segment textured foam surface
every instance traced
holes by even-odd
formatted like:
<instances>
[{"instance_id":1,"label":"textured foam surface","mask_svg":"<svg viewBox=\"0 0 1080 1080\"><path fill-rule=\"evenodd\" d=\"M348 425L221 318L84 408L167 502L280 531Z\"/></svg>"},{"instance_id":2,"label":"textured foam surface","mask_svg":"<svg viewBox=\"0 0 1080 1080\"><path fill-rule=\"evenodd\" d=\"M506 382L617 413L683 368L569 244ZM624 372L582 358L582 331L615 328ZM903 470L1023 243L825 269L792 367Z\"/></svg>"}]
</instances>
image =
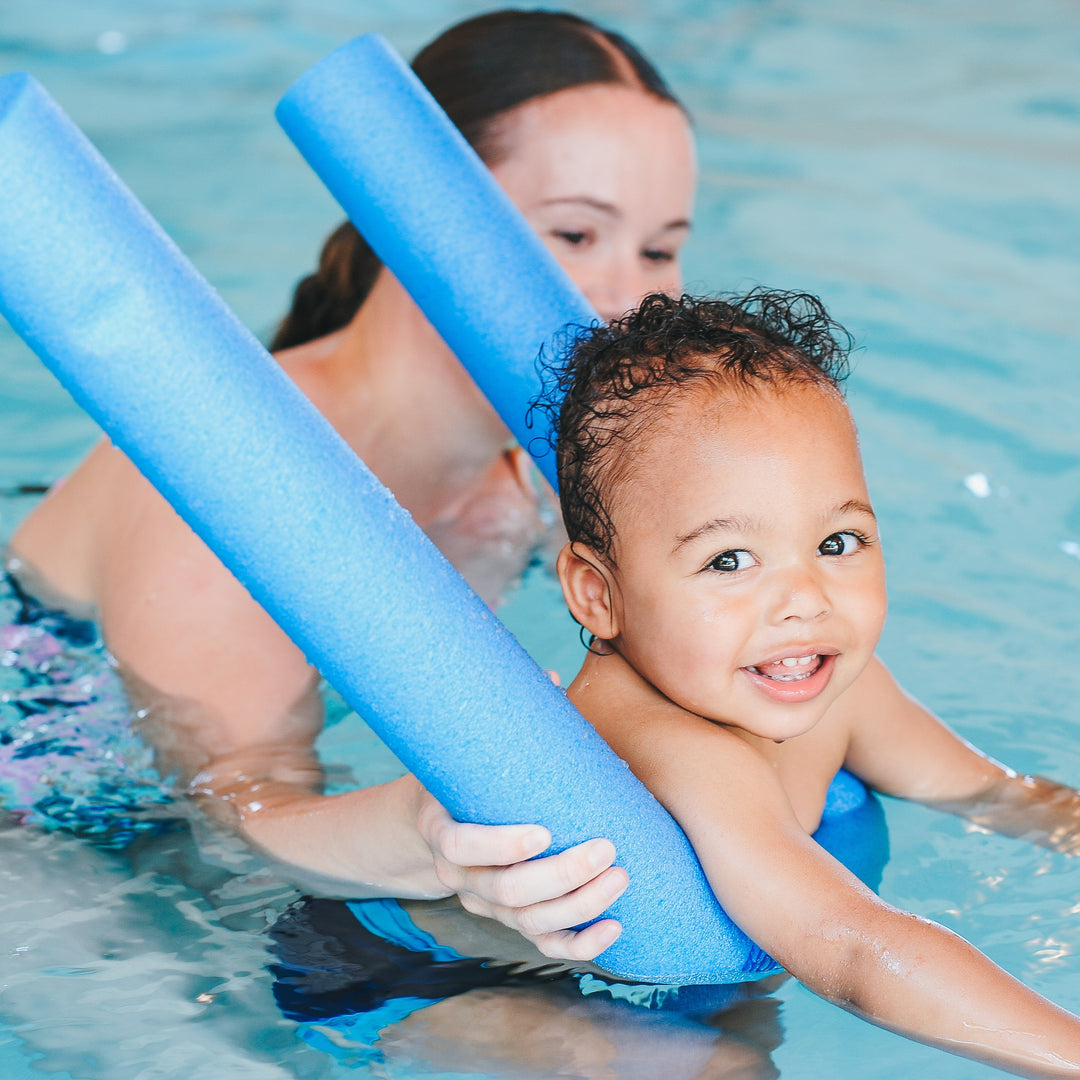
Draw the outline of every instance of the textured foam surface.
<instances>
[{"instance_id":1,"label":"textured foam surface","mask_svg":"<svg viewBox=\"0 0 1080 1080\"><path fill-rule=\"evenodd\" d=\"M624 935L599 960L616 975L647 982L733 982L775 967L719 910L690 846L675 823L567 701L211 289L41 87L28 75L0 78L0 310L73 394L401 759L458 818L490 822L542 822L552 830L557 849L597 835L612 838L632 885L610 912L624 922ZM872 831L862 830L846 859L873 855ZM534 288L516 302L521 310L534 303ZM880 814L875 802L863 800L864 811Z\"/></svg>"},{"instance_id":2,"label":"textured foam surface","mask_svg":"<svg viewBox=\"0 0 1080 1080\"><path fill-rule=\"evenodd\" d=\"M599 320L595 311L558 264L470 146L413 73L379 35L367 34L347 43L306 72L281 100L276 111L279 122L383 262L392 270L476 381L524 448L544 447L548 428L541 416L533 428L526 426L527 407L539 388L536 363L540 350L567 326L588 326ZM553 487L557 486L553 455L537 454L537 463Z\"/></svg>"}]
</instances>

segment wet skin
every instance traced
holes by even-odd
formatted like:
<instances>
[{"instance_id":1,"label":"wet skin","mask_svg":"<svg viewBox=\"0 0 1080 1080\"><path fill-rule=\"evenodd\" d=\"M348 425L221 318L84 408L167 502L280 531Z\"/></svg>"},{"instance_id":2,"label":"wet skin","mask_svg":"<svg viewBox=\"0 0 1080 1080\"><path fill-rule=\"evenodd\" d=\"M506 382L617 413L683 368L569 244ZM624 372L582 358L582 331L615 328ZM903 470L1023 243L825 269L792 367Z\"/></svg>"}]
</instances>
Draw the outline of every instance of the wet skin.
<instances>
[{"instance_id":1,"label":"wet skin","mask_svg":"<svg viewBox=\"0 0 1080 1080\"><path fill-rule=\"evenodd\" d=\"M996 824L1065 850L1075 834L1080 795L1060 784L1016 774L979 753L899 688L873 654L885 614L884 570L852 420L839 396L829 388L802 384L749 391L713 387L671 397L618 449L629 456L603 493L617 536L608 559L577 542L562 549L558 566L567 605L598 641L568 691L571 699L684 828L721 905L741 929L819 995L893 1031L1027 1076L1056 1077L1080 1074L1080 1022L1008 975L969 944L938 925L898 910L875 895L812 841L830 780L843 765L878 791L918 800Z\"/></svg>"},{"instance_id":2,"label":"wet skin","mask_svg":"<svg viewBox=\"0 0 1080 1080\"><path fill-rule=\"evenodd\" d=\"M884 567L853 425L840 395L813 387L795 387L742 400L689 401L654 432L636 456L631 479L618 494L616 564L609 569L610 622L602 638L660 693L686 710L758 739L782 741L810 730L868 663L879 637L886 611Z\"/></svg>"}]
</instances>

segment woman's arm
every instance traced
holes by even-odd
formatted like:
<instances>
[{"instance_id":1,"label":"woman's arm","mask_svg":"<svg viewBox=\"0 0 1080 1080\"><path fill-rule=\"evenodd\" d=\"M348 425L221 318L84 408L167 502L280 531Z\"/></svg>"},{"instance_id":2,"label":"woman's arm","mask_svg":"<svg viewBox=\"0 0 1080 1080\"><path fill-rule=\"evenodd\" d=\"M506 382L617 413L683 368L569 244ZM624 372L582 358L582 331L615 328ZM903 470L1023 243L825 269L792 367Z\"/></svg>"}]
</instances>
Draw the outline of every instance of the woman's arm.
<instances>
[{"instance_id":1,"label":"woman's arm","mask_svg":"<svg viewBox=\"0 0 1080 1080\"><path fill-rule=\"evenodd\" d=\"M14 538L16 552L75 597L94 602L100 610L105 639L120 664L147 739L156 747L162 773L177 776L209 810L277 860L324 878L351 893L432 897L458 893L465 904L534 938L549 954L575 960L594 956L619 929L609 920L578 934L566 929L599 916L625 885L625 872L612 867L612 845L601 839L549 858L529 862L551 842L545 829L527 826L495 828L455 823L412 777L331 797L320 795L322 776L313 747L323 721L316 674L302 654L121 453L102 442L66 484L43 503Z\"/></svg>"},{"instance_id":2,"label":"woman's arm","mask_svg":"<svg viewBox=\"0 0 1080 1080\"><path fill-rule=\"evenodd\" d=\"M526 937L545 955L564 960L590 960L613 943L621 929L616 920L601 920L578 932L567 928L599 917L627 886L626 871L612 866L616 851L607 840L594 840L545 859L534 858L550 845L550 833L539 825L492 827L456 822L411 774L393 781L334 796L323 796L279 783L253 784L245 780L232 791L223 783L213 793L199 790L206 777L194 779L193 794L208 798L219 815L226 806L235 826L262 850L287 863L320 875L322 891L331 890L355 898L379 894L430 900L455 893L468 911L500 922Z\"/></svg>"},{"instance_id":3,"label":"woman's arm","mask_svg":"<svg viewBox=\"0 0 1080 1080\"><path fill-rule=\"evenodd\" d=\"M1080 1021L1016 981L969 944L933 922L899 911L877 897L811 839L797 822L774 769L757 750L729 732L690 716L677 720L670 715L652 731L643 728L632 746L619 748L634 769L679 821L695 848L720 903L739 926L813 991L881 1026L938 1047L1030 1077L1076 1076L1080 1067Z\"/></svg>"},{"instance_id":4,"label":"woman's arm","mask_svg":"<svg viewBox=\"0 0 1080 1080\"><path fill-rule=\"evenodd\" d=\"M875 659L846 696L844 707L849 713L852 733L846 765L877 791L921 802L964 817L981 826L1072 855L1080 854L1080 792L1046 778L1019 774L981 753L900 688L879 660Z\"/></svg>"},{"instance_id":5,"label":"woman's arm","mask_svg":"<svg viewBox=\"0 0 1080 1080\"><path fill-rule=\"evenodd\" d=\"M355 898L378 895L431 899L456 894L466 910L500 922L528 938L545 956L574 961L590 960L609 946L622 930L616 920L599 918L628 885L625 870L614 866L615 850L610 842L599 838L544 858L536 858L551 845L550 832L537 825L487 826L456 822L413 776L327 797L312 788L313 770L297 769L297 752L273 754L265 749L256 755L242 753L215 759L190 782L189 793L272 858L321 879L319 889ZM568 928L599 919L579 932Z\"/></svg>"}]
</instances>

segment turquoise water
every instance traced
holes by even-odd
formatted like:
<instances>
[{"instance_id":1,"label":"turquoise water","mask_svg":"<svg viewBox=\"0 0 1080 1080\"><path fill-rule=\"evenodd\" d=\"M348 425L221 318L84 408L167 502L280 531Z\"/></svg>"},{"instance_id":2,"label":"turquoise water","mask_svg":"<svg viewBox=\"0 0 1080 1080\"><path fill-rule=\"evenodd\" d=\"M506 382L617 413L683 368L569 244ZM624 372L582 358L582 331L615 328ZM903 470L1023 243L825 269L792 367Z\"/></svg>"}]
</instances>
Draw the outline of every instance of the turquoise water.
<instances>
[{"instance_id":1,"label":"turquoise water","mask_svg":"<svg viewBox=\"0 0 1080 1080\"><path fill-rule=\"evenodd\" d=\"M576 6L644 44L695 113L704 177L686 277L699 288L736 288L757 282L819 291L861 344L850 388L889 559L892 609L881 652L904 684L978 745L1018 768L1080 783L1080 673L1074 661L1080 593L1080 376L1075 365L1080 345L1080 10L1064 0L1013 5L997 0L718 2L595 2ZM0 830L0 1068L5 1076L103 1077L568 1076L723 1076L746 1055L792 1079L850 1075L895 1080L919 1071L946 1079L998 1075L877 1031L788 984L740 1036L587 1004L547 1002L525 1021L503 1000L461 1002L426 1024L387 1035L384 1060L345 1062L303 1043L270 1001L262 926L296 894L266 867L196 822L192 843L148 841L120 854L31 828ZM28 68L46 85L255 332L266 333L339 213L271 119L276 97L308 65L355 33L377 29L408 54L436 30L483 5L404 1L391 16L372 2L203 1L0 3L0 72ZM894 851L882 891L889 900L946 923L1043 993L1080 1012L1080 865L906 805L887 805ZM95 431L22 344L0 326L0 489L60 477L90 444ZM550 578L534 573L503 613L540 662L572 675L579 649ZM327 758L371 782L395 766L348 717L326 735ZM0 536L7 536L33 499L0 497ZM512 1024L515 1060L496 1044Z\"/></svg>"}]
</instances>

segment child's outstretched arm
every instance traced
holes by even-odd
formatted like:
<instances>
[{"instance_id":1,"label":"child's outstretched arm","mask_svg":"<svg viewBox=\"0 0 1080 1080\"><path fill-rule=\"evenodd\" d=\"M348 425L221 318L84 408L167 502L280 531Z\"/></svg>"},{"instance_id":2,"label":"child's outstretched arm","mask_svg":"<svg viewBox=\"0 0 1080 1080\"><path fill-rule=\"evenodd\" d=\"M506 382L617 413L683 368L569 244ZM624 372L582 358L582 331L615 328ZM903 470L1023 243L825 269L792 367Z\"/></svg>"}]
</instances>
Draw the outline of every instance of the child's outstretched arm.
<instances>
[{"instance_id":1,"label":"child's outstretched arm","mask_svg":"<svg viewBox=\"0 0 1080 1080\"><path fill-rule=\"evenodd\" d=\"M978 825L1072 855L1080 855L1080 791L1045 778L1019 774L982 754L906 693L896 683L880 661L874 660L845 695L843 707L851 713L851 740L845 764L878 792L914 800L963 816Z\"/></svg>"},{"instance_id":2,"label":"child's outstretched arm","mask_svg":"<svg viewBox=\"0 0 1080 1080\"><path fill-rule=\"evenodd\" d=\"M963 939L935 923L898 910L881 900L817 845L798 822L772 765L755 749L730 732L673 709L660 723L634 723L631 737L616 748L682 825L699 855L717 897L736 923L801 981L821 996L886 1028L927 1043L1029 1077L1074 1077L1080 1074L1080 1021L1015 980Z\"/></svg>"}]
</instances>

